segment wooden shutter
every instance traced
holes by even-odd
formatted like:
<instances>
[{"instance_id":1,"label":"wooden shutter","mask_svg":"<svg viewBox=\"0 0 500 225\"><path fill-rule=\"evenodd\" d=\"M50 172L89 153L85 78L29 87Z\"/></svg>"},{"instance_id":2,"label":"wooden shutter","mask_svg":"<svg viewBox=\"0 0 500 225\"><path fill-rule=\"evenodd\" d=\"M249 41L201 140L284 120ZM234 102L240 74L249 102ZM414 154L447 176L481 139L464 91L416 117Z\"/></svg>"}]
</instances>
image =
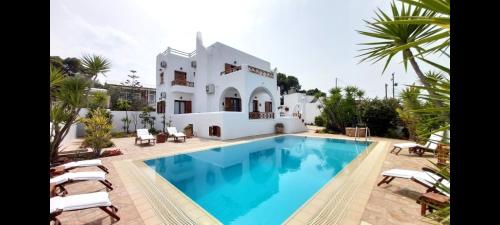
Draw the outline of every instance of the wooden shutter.
<instances>
[{"instance_id":1,"label":"wooden shutter","mask_svg":"<svg viewBox=\"0 0 500 225\"><path fill-rule=\"evenodd\" d=\"M214 132L215 134L214 135L218 137L220 137L221 130L219 126L214 126Z\"/></svg>"},{"instance_id":2,"label":"wooden shutter","mask_svg":"<svg viewBox=\"0 0 500 225\"><path fill-rule=\"evenodd\" d=\"M179 71L175 71L175 75L174 79L177 80L186 80L186 73L184 72Z\"/></svg>"},{"instance_id":3,"label":"wooden shutter","mask_svg":"<svg viewBox=\"0 0 500 225\"><path fill-rule=\"evenodd\" d=\"M253 100L253 112L258 112L259 111L258 108L258 100Z\"/></svg>"},{"instance_id":4,"label":"wooden shutter","mask_svg":"<svg viewBox=\"0 0 500 225\"><path fill-rule=\"evenodd\" d=\"M209 136L213 136L213 126L210 126L209 129Z\"/></svg>"},{"instance_id":5,"label":"wooden shutter","mask_svg":"<svg viewBox=\"0 0 500 225\"><path fill-rule=\"evenodd\" d=\"M232 70L232 65L226 63L224 69L225 74L227 74L231 72Z\"/></svg>"},{"instance_id":6,"label":"wooden shutter","mask_svg":"<svg viewBox=\"0 0 500 225\"><path fill-rule=\"evenodd\" d=\"M272 102L265 102L265 112L272 112Z\"/></svg>"},{"instance_id":7,"label":"wooden shutter","mask_svg":"<svg viewBox=\"0 0 500 225\"><path fill-rule=\"evenodd\" d=\"M227 111L232 111L232 103L231 98L227 97L225 99L224 106L224 110Z\"/></svg>"},{"instance_id":8,"label":"wooden shutter","mask_svg":"<svg viewBox=\"0 0 500 225\"><path fill-rule=\"evenodd\" d=\"M192 111L191 103L193 102L190 101L185 101L185 113L191 113Z\"/></svg>"}]
</instances>

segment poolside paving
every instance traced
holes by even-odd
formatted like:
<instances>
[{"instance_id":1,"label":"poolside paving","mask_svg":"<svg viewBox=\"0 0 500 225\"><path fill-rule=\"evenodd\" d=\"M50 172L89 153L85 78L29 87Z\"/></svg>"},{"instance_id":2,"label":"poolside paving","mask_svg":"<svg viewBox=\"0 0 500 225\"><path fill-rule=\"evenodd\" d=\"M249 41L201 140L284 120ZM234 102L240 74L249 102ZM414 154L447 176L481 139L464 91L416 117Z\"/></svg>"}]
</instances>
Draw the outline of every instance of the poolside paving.
<instances>
[{"instance_id":1,"label":"poolside paving","mask_svg":"<svg viewBox=\"0 0 500 225\"><path fill-rule=\"evenodd\" d=\"M119 209L118 214L122 219L117 222L112 222L111 218L100 209L91 209L69 212L65 212L58 217L63 224L93 224L97 225L110 224L122 224L126 225L139 224L162 224L155 217L153 212L143 211L145 207L137 206L139 195L128 191L114 166L114 161L121 161L125 159L133 159L170 153L182 153L201 148L264 137L272 135L262 135L232 140L224 141L196 138L187 139L186 143L174 143L170 138L168 142L154 145L134 145L134 138L118 138L112 140L115 144L124 154L119 156L102 158L104 165L109 168L110 173L106 176L109 181L113 183L114 190L109 192L112 203ZM414 201L426 189L411 181L402 179L395 179L391 184L378 187L375 184L362 214L360 223L369 224L427 224L420 215L419 205ZM381 171L394 168L403 168L420 170L422 166L431 164L427 160L437 160L432 157L420 157L409 155L407 150L403 150L398 156L389 153L390 148L388 148L386 157ZM105 191L104 186L98 182L81 182L67 185L68 194L85 193L99 191ZM313 128L301 134L307 135L340 138L347 138L342 135L323 134L315 133ZM400 140L381 138L373 138L373 140L383 140L389 142L389 146L396 143L405 141ZM97 168L81 168L73 171L101 171ZM381 179L380 174L376 181Z\"/></svg>"}]
</instances>

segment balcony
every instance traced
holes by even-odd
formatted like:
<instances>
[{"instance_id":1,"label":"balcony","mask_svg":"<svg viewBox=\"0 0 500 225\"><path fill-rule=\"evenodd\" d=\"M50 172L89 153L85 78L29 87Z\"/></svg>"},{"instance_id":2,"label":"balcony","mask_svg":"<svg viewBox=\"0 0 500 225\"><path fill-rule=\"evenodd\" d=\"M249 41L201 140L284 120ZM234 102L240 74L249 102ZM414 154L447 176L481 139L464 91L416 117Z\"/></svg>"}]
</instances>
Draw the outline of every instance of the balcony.
<instances>
[{"instance_id":1,"label":"balcony","mask_svg":"<svg viewBox=\"0 0 500 225\"><path fill-rule=\"evenodd\" d=\"M171 86L177 85L181 86L194 87L194 82L190 82L186 80L174 80L171 82Z\"/></svg>"},{"instance_id":2,"label":"balcony","mask_svg":"<svg viewBox=\"0 0 500 225\"><path fill-rule=\"evenodd\" d=\"M274 119L274 112L249 112L249 119Z\"/></svg>"}]
</instances>

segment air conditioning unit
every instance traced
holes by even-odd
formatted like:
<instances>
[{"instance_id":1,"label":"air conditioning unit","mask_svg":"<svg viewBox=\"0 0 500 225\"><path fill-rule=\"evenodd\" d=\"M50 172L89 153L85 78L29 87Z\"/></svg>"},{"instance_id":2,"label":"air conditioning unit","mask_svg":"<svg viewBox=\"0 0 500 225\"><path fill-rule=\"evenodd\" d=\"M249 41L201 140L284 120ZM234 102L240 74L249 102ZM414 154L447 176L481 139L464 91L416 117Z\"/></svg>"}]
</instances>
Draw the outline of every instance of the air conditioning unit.
<instances>
[{"instance_id":1,"label":"air conditioning unit","mask_svg":"<svg viewBox=\"0 0 500 225\"><path fill-rule=\"evenodd\" d=\"M191 61L191 66L192 68L196 68L196 61Z\"/></svg>"},{"instance_id":2,"label":"air conditioning unit","mask_svg":"<svg viewBox=\"0 0 500 225\"><path fill-rule=\"evenodd\" d=\"M166 98L166 92L161 92L160 98L161 97L162 99Z\"/></svg>"},{"instance_id":3,"label":"air conditioning unit","mask_svg":"<svg viewBox=\"0 0 500 225\"><path fill-rule=\"evenodd\" d=\"M213 84L208 84L210 85L206 85L206 93L209 94L213 94L215 91L215 85Z\"/></svg>"}]
</instances>

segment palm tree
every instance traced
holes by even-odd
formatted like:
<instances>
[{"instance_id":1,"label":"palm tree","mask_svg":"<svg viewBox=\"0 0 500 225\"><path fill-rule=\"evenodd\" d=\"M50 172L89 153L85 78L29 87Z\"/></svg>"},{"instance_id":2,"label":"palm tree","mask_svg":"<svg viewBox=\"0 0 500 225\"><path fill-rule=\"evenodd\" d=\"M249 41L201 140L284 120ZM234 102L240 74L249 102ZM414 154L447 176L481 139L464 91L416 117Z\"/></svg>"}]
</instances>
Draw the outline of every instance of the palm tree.
<instances>
[{"instance_id":1,"label":"palm tree","mask_svg":"<svg viewBox=\"0 0 500 225\"><path fill-rule=\"evenodd\" d=\"M95 55L84 55L81 60L84 70L89 77L89 79L92 79L92 84L94 84L99 74L101 74L105 76L105 72L108 72L111 66L111 64L108 59L104 58L103 56Z\"/></svg>"},{"instance_id":2,"label":"palm tree","mask_svg":"<svg viewBox=\"0 0 500 225\"><path fill-rule=\"evenodd\" d=\"M87 76L83 77L76 76L74 77L66 77L62 80L61 76L57 74L62 72L56 69L51 69L51 93L53 93L53 102L51 106L51 120L52 126L51 128L52 134L50 146L51 160L55 160L57 158L59 146L71 127L75 122L82 107L84 107L87 102L90 90L89 78L94 84L99 74L103 74L109 71L111 65L108 59L101 56L93 55L84 55L82 59L81 58L83 69Z\"/></svg>"},{"instance_id":3,"label":"palm tree","mask_svg":"<svg viewBox=\"0 0 500 225\"><path fill-rule=\"evenodd\" d=\"M437 13L432 11L416 7L401 5L401 9L397 8L394 2L391 3L392 18L379 9L373 22L366 21L369 31L358 31L361 35L382 39L382 41L375 42L361 43L361 45L368 45L373 47L361 49L364 53L357 56L362 58L360 63L368 60L374 63L386 58L386 61L382 73L385 71L390 61L397 53L401 52L403 57L403 63L406 71L408 60L419 78L420 82L428 89L430 94L434 95L433 91L429 89L430 86L425 79L425 75L421 70L415 59L412 49L421 52L426 51L419 44L415 44L407 48L400 49L401 46L408 46L409 43L415 43L415 40L424 39L442 31L443 29L432 24L410 24L388 23L395 21L402 20L402 18L417 17L432 17Z\"/></svg>"},{"instance_id":4,"label":"palm tree","mask_svg":"<svg viewBox=\"0 0 500 225\"><path fill-rule=\"evenodd\" d=\"M421 16L400 17L399 20L393 21L387 21L382 23L389 24L433 24L442 28L443 28L442 32L439 32L424 38L420 38L413 41L405 45L400 46L391 50L392 52L406 49L416 45L429 44L438 41L442 40L441 43L431 48L425 50L423 53L442 52L446 55L450 56L444 52L448 49L450 41L450 0L399 0L399 1L424 9L425 9L436 13L430 16L426 16L420 17Z\"/></svg>"},{"instance_id":5,"label":"palm tree","mask_svg":"<svg viewBox=\"0 0 500 225\"><path fill-rule=\"evenodd\" d=\"M77 118L80 108L86 104L87 100L84 94L86 88L88 89L89 84L87 79L80 77L66 77L60 84L58 92L55 93L55 101L52 102L50 114L51 124L52 122L51 131L52 136L51 138L50 147L51 159L56 159L59 147L62 141L69 131L70 127ZM53 72L58 73L55 70Z\"/></svg>"}]
</instances>

